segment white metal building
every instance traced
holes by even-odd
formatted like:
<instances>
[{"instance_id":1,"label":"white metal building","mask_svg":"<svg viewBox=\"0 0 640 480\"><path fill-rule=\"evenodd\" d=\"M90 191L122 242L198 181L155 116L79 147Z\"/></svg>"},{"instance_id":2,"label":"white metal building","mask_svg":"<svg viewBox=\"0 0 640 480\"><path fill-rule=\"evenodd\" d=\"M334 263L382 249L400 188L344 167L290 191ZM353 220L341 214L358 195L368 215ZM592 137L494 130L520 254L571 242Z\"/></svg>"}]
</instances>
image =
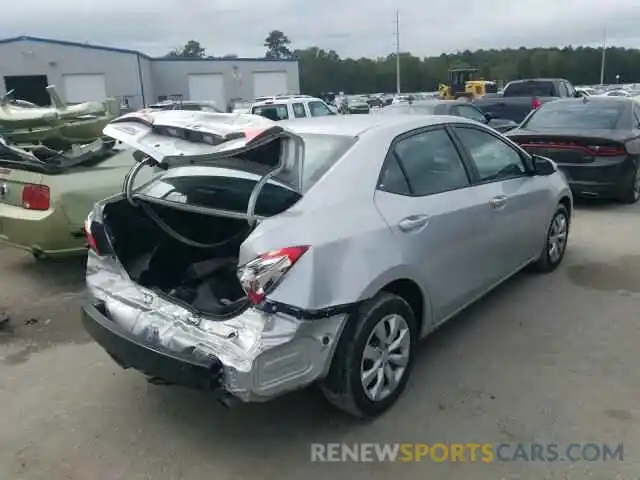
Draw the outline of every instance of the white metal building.
<instances>
[{"instance_id":1,"label":"white metal building","mask_svg":"<svg viewBox=\"0 0 640 480\"><path fill-rule=\"evenodd\" d=\"M223 111L232 100L249 101L258 96L300 93L298 63L294 60L284 61L248 58L213 59L154 58L137 51L26 36L0 40L0 95L13 88L16 97L44 105L50 103L45 89L46 85L55 85L59 93L67 102L72 103L116 97L136 108L169 98L214 101Z\"/></svg>"}]
</instances>

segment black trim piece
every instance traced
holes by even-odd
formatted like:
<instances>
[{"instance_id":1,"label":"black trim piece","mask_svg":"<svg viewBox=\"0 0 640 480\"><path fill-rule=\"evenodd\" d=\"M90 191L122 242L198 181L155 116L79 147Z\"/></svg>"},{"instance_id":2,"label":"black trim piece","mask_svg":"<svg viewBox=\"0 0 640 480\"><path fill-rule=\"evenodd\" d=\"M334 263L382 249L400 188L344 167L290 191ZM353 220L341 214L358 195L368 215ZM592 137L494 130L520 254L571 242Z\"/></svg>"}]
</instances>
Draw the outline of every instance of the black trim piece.
<instances>
[{"instance_id":1,"label":"black trim piece","mask_svg":"<svg viewBox=\"0 0 640 480\"><path fill-rule=\"evenodd\" d=\"M315 310L308 310L278 302L267 300L255 308L268 313L280 313L289 315L300 320L319 320L342 314L354 314L363 302L355 302L347 304L337 305Z\"/></svg>"},{"instance_id":2,"label":"black trim piece","mask_svg":"<svg viewBox=\"0 0 640 480\"><path fill-rule=\"evenodd\" d=\"M168 350L162 346L148 343L136 337L109 319L102 303L94 303L88 302L83 305L83 323L84 327L94 340L124 369L132 368L154 379L161 379L162 383L180 385L196 389L220 391L223 387L224 369L220 360L215 357L198 358L194 355L179 354Z\"/></svg>"}]
</instances>

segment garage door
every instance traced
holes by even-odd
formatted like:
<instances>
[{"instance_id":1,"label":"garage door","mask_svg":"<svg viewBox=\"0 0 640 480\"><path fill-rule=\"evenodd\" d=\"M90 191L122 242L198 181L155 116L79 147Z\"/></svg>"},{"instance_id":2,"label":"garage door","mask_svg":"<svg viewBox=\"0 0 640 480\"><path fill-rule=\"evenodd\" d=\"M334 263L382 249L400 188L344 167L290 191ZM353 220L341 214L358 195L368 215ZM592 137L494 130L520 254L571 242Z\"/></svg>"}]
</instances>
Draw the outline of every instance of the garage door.
<instances>
[{"instance_id":1,"label":"garage door","mask_svg":"<svg viewBox=\"0 0 640 480\"><path fill-rule=\"evenodd\" d=\"M105 76L102 74L74 74L72 75L63 75L64 89L65 99L67 103L79 103L89 101L105 101L107 97Z\"/></svg>"},{"instance_id":2,"label":"garage door","mask_svg":"<svg viewBox=\"0 0 640 480\"><path fill-rule=\"evenodd\" d=\"M287 80L287 74L283 71L278 71L274 72L256 72L253 74L254 98L288 93Z\"/></svg>"},{"instance_id":3,"label":"garage door","mask_svg":"<svg viewBox=\"0 0 640 480\"><path fill-rule=\"evenodd\" d=\"M222 74L193 74L188 76L189 92L189 100L196 101L213 101L220 110L226 111L226 98L224 86L224 78Z\"/></svg>"}]
</instances>

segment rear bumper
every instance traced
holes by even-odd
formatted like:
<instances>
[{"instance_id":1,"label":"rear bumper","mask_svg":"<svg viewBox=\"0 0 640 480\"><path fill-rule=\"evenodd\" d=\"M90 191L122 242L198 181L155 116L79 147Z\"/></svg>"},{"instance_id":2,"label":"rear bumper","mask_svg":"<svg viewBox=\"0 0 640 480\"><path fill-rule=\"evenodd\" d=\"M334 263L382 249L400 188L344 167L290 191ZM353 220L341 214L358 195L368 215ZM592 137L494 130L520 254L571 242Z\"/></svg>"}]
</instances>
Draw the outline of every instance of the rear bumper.
<instances>
[{"instance_id":1,"label":"rear bumper","mask_svg":"<svg viewBox=\"0 0 640 480\"><path fill-rule=\"evenodd\" d=\"M75 232L64 214L58 210L44 211L30 211L13 205L0 204L0 242L12 247L24 250L39 255L56 256L82 253L86 251L84 237L79 235L79 230Z\"/></svg>"},{"instance_id":2,"label":"rear bumper","mask_svg":"<svg viewBox=\"0 0 640 480\"><path fill-rule=\"evenodd\" d=\"M580 165L576 164L558 164L558 166L565 174L574 195L581 197L597 197L610 198L617 197L626 185L633 170L633 161L629 158L621 158L616 157L609 159L599 159L592 163Z\"/></svg>"},{"instance_id":3,"label":"rear bumper","mask_svg":"<svg viewBox=\"0 0 640 480\"><path fill-rule=\"evenodd\" d=\"M133 283L115 260L99 257L90 250L87 265L87 287L92 300L84 309L85 327L96 341L123 367L136 369L147 375L173 383L201 389L219 388L225 392L246 402L265 401L304 387L327 375L337 343L346 322L347 314L338 314L315 320L303 320L284 313L267 313L251 308L228 320L217 320L197 315L167 298Z\"/></svg>"},{"instance_id":4,"label":"rear bumper","mask_svg":"<svg viewBox=\"0 0 640 480\"><path fill-rule=\"evenodd\" d=\"M190 356L177 354L159 346L147 343L135 337L112 321L106 316L100 304L86 303L83 307L83 323L85 328L95 341L104 348L115 361L124 369L132 368L141 372L152 378L159 379L169 384L178 384L194 388L218 390L222 387L223 370L221 362L214 357L196 359Z\"/></svg>"}]
</instances>

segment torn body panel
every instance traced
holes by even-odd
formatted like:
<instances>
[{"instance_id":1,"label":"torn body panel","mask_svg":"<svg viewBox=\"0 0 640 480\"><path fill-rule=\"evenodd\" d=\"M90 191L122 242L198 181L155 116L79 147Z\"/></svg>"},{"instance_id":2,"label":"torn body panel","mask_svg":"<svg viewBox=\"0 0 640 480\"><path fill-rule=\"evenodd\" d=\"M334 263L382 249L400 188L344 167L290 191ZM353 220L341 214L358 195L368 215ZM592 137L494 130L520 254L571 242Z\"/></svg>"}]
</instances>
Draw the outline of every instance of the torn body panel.
<instances>
[{"instance_id":1,"label":"torn body panel","mask_svg":"<svg viewBox=\"0 0 640 480\"><path fill-rule=\"evenodd\" d=\"M346 314L340 313L319 321L303 320L284 313L271 313L252 308L233 318L223 321L209 319L132 282L115 259L89 252L87 267L87 285L91 297L101 303L108 319L137 340L198 361L213 359L220 362L223 371L220 388L244 401L263 401L306 386L327 374L335 346L346 321ZM144 372L161 378L163 372ZM97 315L90 309L85 307L85 315Z\"/></svg>"}]
</instances>

